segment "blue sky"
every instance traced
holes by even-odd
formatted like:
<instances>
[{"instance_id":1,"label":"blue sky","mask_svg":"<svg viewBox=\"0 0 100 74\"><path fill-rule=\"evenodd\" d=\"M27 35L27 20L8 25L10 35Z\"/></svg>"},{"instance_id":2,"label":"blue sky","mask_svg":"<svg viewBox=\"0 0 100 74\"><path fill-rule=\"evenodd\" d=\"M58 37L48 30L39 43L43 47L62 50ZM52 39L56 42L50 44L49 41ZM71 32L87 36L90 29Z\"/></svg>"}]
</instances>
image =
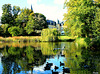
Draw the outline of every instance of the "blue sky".
<instances>
[{"instance_id":1,"label":"blue sky","mask_svg":"<svg viewBox=\"0 0 100 74\"><path fill-rule=\"evenodd\" d=\"M47 19L54 20L56 21L58 18L61 22L63 18L63 14L67 12L65 11L67 10L63 9L64 1L66 0L1 0L0 3L0 17L2 14L2 5L10 3L9 4L13 5L12 6L16 5L14 6L20 6L20 8L26 8L24 7L29 8L31 8L31 3L33 7L33 10L36 14L36 12L41 13L45 15Z\"/></svg>"}]
</instances>

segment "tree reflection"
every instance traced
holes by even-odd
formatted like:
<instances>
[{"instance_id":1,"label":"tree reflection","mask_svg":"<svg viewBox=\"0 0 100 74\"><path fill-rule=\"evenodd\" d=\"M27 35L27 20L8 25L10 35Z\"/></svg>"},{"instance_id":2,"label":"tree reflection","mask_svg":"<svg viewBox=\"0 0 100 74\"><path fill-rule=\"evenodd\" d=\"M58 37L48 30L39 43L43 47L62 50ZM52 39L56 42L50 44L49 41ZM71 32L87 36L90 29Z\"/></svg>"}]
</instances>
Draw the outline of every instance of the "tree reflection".
<instances>
[{"instance_id":1,"label":"tree reflection","mask_svg":"<svg viewBox=\"0 0 100 74\"><path fill-rule=\"evenodd\" d=\"M4 46L4 48L0 48L0 52L3 54L2 61L1 59L3 68L2 74L9 74L20 73L21 71L25 72L30 71L32 72L35 66L39 67L39 66L43 65L46 61L47 58L52 58L56 55L58 55L58 59L60 55L61 52L61 54L65 54L65 59L66 57L67 61L66 60L64 61L65 67L69 67L70 69L70 74L93 74L93 72L98 72L98 74L100 73L99 70L100 72L100 51L96 52L93 51L93 52L88 49L82 45L77 44L79 43L73 42L60 42L62 43L43 42L42 44L42 42L38 44L37 43L38 47L31 46L20 48L21 47L15 47L11 46L13 47ZM61 49L54 50L54 48L63 48L61 47L66 47L63 50Z\"/></svg>"},{"instance_id":2,"label":"tree reflection","mask_svg":"<svg viewBox=\"0 0 100 74\"><path fill-rule=\"evenodd\" d=\"M56 55L58 51L58 50L53 51L54 48L61 48L61 44L57 44L52 42L42 42L41 45L41 50L44 55Z\"/></svg>"},{"instance_id":3,"label":"tree reflection","mask_svg":"<svg viewBox=\"0 0 100 74\"><path fill-rule=\"evenodd\" d=\"M2 60L3 69L2 74L13 74L17 73L21 71L27 71L31 70L32 71L34 67L35 66L39 66L43 64L44 64L44 63L46 60L46 56L42 55L41 50L35 50L35 48L30 46L22 48L16 47L11 47L7 49L2 52L3 55Z\"/></svg>"},{"instance_id":4,"label":"tree reflection","mask_svg":"<svg viewBox=\"0 0 100 74\"><path fill-rule=\"evenodd\" d=\"M97 54L95 59L94 57L96 56L92 54L95 53L95 54L98 52L93 52L87 49L86 48L86 47L79 46L77 45L79 47L76 47L76 43L72 43L69 48L70 48L70 50L66 50L66 54L67 62L65 60L65 66L69 67L71 70L70 71L71 73L69 74L81 74L79 73L84 74L93 74L93 72L99 72L98 74L100 73L100 71L99 73L100 69L98 66L100 66L99 63L100 65L99 60L100 62L100 55L97 56Z\"/></svg>"}]
</instances>

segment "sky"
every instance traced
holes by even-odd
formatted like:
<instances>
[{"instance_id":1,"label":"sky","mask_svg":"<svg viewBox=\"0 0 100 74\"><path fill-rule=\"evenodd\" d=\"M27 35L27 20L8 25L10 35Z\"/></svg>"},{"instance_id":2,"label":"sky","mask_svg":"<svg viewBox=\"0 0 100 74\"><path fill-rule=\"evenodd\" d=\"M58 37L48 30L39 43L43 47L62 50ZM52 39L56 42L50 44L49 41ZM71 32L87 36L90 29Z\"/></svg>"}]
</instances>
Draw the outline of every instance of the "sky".
<instances>
[{"instance_id":1,"label":"sky","mask_svg":"<svg viewBox=\"0 0 100 74\"><path fill-rule=\"evenodd\" d=\"M31 5L32 5L34 13L35 13L38 12L36 13L41 13L46 16L46 19L57 21L58 18L61 22L63 18L63 14L66 13L66 9L63 9L64 3L65 0L0 0L0 16L2 16L2 7L4 4L8 4L8 3L12 5L10 6L19 6L21 8L26 8L24 7L31 9Z\"/></svg>"}]
</instances>

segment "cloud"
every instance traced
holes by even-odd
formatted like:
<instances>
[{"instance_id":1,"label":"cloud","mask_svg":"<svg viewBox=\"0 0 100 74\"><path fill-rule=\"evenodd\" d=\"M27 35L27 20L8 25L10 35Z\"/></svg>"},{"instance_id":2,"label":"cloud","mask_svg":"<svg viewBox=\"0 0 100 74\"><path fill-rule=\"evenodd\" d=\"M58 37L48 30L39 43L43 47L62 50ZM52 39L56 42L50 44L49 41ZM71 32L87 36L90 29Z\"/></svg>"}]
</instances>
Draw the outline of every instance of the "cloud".
<instances>
[{"instance_id":1,"label":"cloud","mask_svg":"<svg viewBox=\"0 0 100 74\"><path fill-rule=\"evenodd\" d=\"M41 13L47 17L45 18L52 20L57 21L58 18L61 22L62 21L64 12L63 7L61 8L57 7L59 6L53 5L39 4L37 3L41 1L42 0L27 0L28 5L29 4L32 4L33 8L33 11L36 13ZM57 0L60 1L64 1L62 0ZM30 6L29 7L30 9Z\"/></svg>"},{"instance_id":2,"label":"cloud","mask_svg":"<svg viewBox=\"0 0 100 74\"><path fill-rule=\"evenodd\" d=\"M33 9L35 13L38 12L36 13L41 13L45 15L47 19L54 20L55 20L56 22L57 18L61 20L62 20L63 16L62 9L61 12L57 6L47 6L43 4L39 4L41 5L34 5Z\"/></svg>"},{"instance_id":3,"label":"cloud","mask_svg":"<svg viewBox=\"0 0 100 74\"><path fill-rule=\"evenodd\" d=\"M2 15L2 11L0 11L0 18Z\"/></svg>"},{"instance_id":4,"label":"cloud","mask_svg":"<svg viewBox=\"0 0 100 74\"><path fill-rule=\"evenodd\" d=\"M36 4L37 2L37 0L27 0L27 3L30 4Z\"/></svg>"},{"instance_id":5,"label":"cloud","mask_svg":"<svg viewBox=\"0 0 100 74\"><path fill-rule=\"evenodd\" d=\"M54 0L55 5L56 4L60 4L60 5L64 4L65 0Z\"/></svg>"},{"instance_id":6,"label":"cloud","mask_svg":"<svg viewBox=\"0 0 100 74\"><path fill-rule=\"evenodd\" d=\"M41 0L27 0L27 3L30 4L37 4L37 2L41 2Z\"/></svg>"}]
</instances>

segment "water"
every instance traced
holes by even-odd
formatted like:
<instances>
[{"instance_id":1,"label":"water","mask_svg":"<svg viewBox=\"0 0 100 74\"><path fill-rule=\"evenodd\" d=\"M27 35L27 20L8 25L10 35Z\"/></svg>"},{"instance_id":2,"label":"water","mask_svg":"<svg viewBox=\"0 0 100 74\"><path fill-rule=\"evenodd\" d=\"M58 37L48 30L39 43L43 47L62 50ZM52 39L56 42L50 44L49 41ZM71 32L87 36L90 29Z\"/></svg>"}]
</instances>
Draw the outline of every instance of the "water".
<instances>
[{"instance_id":1,"label":"water","mask_svg":"<svg viewBox=\"0 0 100 74\"><path fill-rule=\"evenodd\" d=\"M100 54L99 50L98 52L91 51L84 46L79 44L75 42L50 42L32 43L22 43L16 42L18 43L4 43L0 44L0 74L33 74L52 74L52 70L55 71L54 67L56 66L59 67L56 71L57 72L59 72L59 74L63 74L63 67L69 68L70 70L70 74L100 74ZM45 65L46 67L47 62L52 63L53 63L50 70L44 70ZM60 62L64 63L64 66L60 66Z\"/></svg>"}]
</instances>

